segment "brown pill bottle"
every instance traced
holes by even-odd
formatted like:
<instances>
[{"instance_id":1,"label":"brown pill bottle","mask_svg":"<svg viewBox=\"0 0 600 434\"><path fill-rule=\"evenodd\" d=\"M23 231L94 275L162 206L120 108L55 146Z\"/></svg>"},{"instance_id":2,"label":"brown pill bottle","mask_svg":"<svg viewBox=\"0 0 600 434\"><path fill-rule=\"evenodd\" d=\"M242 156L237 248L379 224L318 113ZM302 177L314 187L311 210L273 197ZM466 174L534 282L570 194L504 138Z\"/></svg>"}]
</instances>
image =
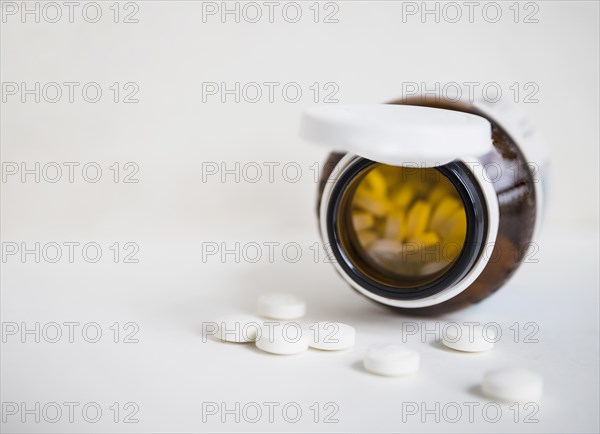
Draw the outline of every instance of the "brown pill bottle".
<instances>
[{"instance_id":1,"label":"brown pill bottle","mask_svg":"<svg viewBox=\"0 0 600 434\"><path fill-rule=\"evenodd\" d=\"M409 314L438 314L459 309L481 301L503 286L524 261L535 262L537 249L535 240L542 216L544 199L544 175L547 171L547 154L543 141L527 120L512 107L495 103L453 101L434 96L413 98L380 105L318 107L305 111L300 134L307 139L334 148L322 168L318 192L317 212L322 240L340 276L353 288L366 297Z\"/></svg>"}]
</instances>

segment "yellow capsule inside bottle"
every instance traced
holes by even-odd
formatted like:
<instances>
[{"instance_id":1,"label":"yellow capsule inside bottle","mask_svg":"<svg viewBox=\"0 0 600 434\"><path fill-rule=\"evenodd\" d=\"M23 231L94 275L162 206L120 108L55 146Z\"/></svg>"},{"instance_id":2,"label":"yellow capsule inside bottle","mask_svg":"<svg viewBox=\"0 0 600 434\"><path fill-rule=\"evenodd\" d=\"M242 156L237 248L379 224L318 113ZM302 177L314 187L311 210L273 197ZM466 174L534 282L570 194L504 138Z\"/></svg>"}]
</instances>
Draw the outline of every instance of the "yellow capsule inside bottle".
<instances>
[{"instance_id":1,"label":"yellow capsule inside bottle","mask_svg":"<svg viewBox=\"0 0 600 434\"><path fill-rule=\"evenodd\" d=\"M380 284L411 288L429 284L444 275L457 261L463 249L467 233L467 215L464 203L454 184L436 168L417 168L392 166L376 163L366 169L352 180L342 197L336 223L341 245L351 263L364 275Z\"/></svg>"}]
</instances>

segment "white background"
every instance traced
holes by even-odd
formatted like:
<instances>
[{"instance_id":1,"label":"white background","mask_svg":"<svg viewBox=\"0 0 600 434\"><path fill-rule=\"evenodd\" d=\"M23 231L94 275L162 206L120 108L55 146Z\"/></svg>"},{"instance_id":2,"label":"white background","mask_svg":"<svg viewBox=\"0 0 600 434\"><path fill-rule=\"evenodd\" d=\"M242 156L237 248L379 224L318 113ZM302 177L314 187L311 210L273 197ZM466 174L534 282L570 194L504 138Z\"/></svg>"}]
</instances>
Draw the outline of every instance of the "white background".
<instances>
[{"instance_id":1,"label":"white background","mask_svg":"<svg viewBox=\"0 0 600 434\"><path fill-rule=\"evenodd\" d=\"M1 312L3 324L98 323L104 334L97 344L85 342L78 328L72 344L65 335L59 343L36 342L33 335L4 336L1 359L2 403L80 403L70 424L66 410L58 423L5 415L4 432L53 432L354 431L358 432L471 431L598 432L598 280L599 8L597 2L536 2L538 23L522 22L533 7L519 4L519 23L514 23L514 2L499 2L503 15L497 23L487 22L479 6L470 24L464 3L459 23L403 15L403 2L338 2L337 23L323 23L325 3L316 24L310 2L302 2L302 18L296 23L286 22L277 8L271 24L265 15L259 23L222 21L218 14L203 21L202 2L138 2L137 23L122 23L127 8L121 3L119 23L113 22L112 2L102 2L103 17L96 24L83 20L79 6L71 24L66 14L59 23L35 22L34 16L9 15L1 24L1 79L2 83L98 82L104 92L98 104L83 101L80 85L71 104L66 95L56 104L3 93L1 124L1 162L80 163L71 184L65 171L59 183L9 176L1 184L2 243L99 243L104 253L98 263L87 263L77 249L73 264L63 257L57 264L11 255L1 265ZM498 83L507 102L514 98L513 83L520 88L518 107L528 113L547 139L552 157L551 195L538 253L501 292L478 306L440 319L407 318L368 302L347 288L311 246L318 241L314 212L316 163L322 162L328 151L301 142L297 137L299 113L314 102L310 86L317 82L321 88L330 81L340 87L335 97L342 103L384 102L399 97L411 82L427 90L450 83L477 82L475 97L486 83ZM337 354L310 353L285 358L263 355L252 347L203 342L202 323L232 311L252 312L258 293L284 290L307 298L310 320L338 320L357 326L358 342L353 350ZM430 336L410 336L407 343L422 352L422 369L416 377L391 380L370 376L359 367L364 348L375 343L402 342L402 322L415 321L421 331L449 321L500 322L504 336L491 354L458 355L439 348ZM541 371L547 388L533 424L523 421L533 410L521 408L515 423L515 412L506 406L497 424L481 415L486 402L476 388L486 370L515 365ZM253 402L299 403L304 413L299 423L288 423L277 409L272 424L265 413L258 423L211 416L203 423L202 409L205 402L225 402L228 408ZM202 100L202 82L279 83L274 102L220 101L219 95ZM268 261L266 246L258 263L213 256L202 262L203 242L214 242L233 249L236 242L279 242L273 262ZM203 162L232 167L255 163L263 167L262 179L255 183L216 176L203 179ZM403 415L403 405L422 402L428 409L455 403L465 412L456 424L442 416ZM113 102L112 83L137 83L139 103ZM137 163L139 183L113 182L111 164ZM299 83L304 95L297 103L285 102L279 90L288 82ZM99 423L87 423L80 410L89 401L104 408ZM79 169L90 161L103 169L100 182L85 182ZM302 246L302 258L292 263L280 247L290 241ZM137 243L139 263L123 263L123 243ZM137 424L122 423L126 402L138 405ZM123 343L125 322L138 324L137 343ZM336 423L323 423L323 406L330 401L337 405ZM297 182L290 182L282 168L292 162L303 170ZM523 343L529 322L536 323L538 343ZM537 85L536 102L523 103L530 81ZM109 247L117 241L121 247L117 264ZM109 407L116 401L121 408L117 424ZM479 402L471 421L464 404ZM121 330L117 344L110 326L117 321ZM278 163L271 183L266 163ZM321 406L318 423L313 422L315 401ZM516 322L521 333L516 340L510 326Z\"/></svg>"}]
</instances>

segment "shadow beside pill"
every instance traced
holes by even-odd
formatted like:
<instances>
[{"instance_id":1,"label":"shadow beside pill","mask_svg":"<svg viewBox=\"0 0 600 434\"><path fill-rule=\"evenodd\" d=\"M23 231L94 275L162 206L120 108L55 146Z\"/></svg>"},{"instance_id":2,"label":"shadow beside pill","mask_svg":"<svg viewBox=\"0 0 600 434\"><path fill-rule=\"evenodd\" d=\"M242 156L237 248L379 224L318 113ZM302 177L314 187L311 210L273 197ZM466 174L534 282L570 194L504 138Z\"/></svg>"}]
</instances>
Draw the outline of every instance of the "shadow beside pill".
<instances>
[{"instance_id":1,"label":"shadow beside pill","mask_svg":"<svg viewBox=\"0 0 600 434\"><path fill-rule=\"evenodd\" d=\"M365 369L362 361L354 361L356 362L352 363L351 368L352 370L363 373L371 376L375 375L371 373L370 373Z\"/></svg>"},{"instance_id":2,"label":"shadow beside pill","mask_svg":"<svg viewBox=\"0 0 600 434\"><path fill-rule=\"evenodd\" d=\"M459 351L454 350L445 346L441 340L435 340L430 343L432 347L438 349L436 350L441 350L450 353L454 353L454 354L459 353Z\"/></svg>"},{"instance_id":3,"label":"shadow beside pill","mask_svg":"<svg viewBox=\"0 0 600 434\"><path fill-rule=\"evenodd\" d=\"M488 399L483 393L481 389L481 385L477 384L472 386L467 389L467 392L471 395L479 399L488 401Z\"/></svg>"}]
</instances>

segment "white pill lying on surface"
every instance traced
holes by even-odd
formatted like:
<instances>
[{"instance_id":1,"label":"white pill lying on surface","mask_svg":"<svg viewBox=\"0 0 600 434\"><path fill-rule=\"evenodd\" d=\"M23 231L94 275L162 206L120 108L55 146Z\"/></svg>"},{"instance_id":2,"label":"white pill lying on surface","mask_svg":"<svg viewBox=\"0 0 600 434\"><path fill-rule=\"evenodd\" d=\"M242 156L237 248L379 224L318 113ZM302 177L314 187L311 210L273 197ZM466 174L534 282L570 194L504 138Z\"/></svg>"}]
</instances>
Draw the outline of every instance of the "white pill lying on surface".
<instances>
[{"instance_id":1,"label":"white pill lying on surface","mask_svg":"<svg viewBox=\"0 0 600 434\"><path fill-rule=\"evenodd\" d=\"M489 372L484 375L483 383L481 389L482 393L491 399L495 399L507 402L529 402L538 401L541 397L543 389L543 380L540 374L521 368L510 368Z\"/></svg>"},{"instance_id":2,"label":"white pill lying on surface","mask_svg":"<svg viewBox=\"0 0 600 434\"><path fill-rule=\"evenodd\" d=\"M261 316L274 319L287 320L300 318L304 316L306 311L306 303L299 298L291 294L275 293L261 295L258 300L258 311Z\"/></svg>"},{"instance_id":3,"label":"white pill lying on surface","mask_svg":"<svg viewBox=\"0 0 600 434\"><path fill-rule=\"evenodd\" d=\"M308 342L310 347L321 350L343 350L354 346L356 333L354 327L346 324L335 322L317 322L308 327Z\"/></svg>"},{"instance_id":4,"label":"white pill lying on surface","mask_svg":"<svg viewBox=\"0 0 600 434\"><path fill-rule=\"evenodd\" d=\"M217 332L215 336L222 341L242 343L245 342L254 342L263 324L263 321L255 317L241 314L233 314L221 318L216 321L217 327Z\"/></svg>"},{"instance_id":5,"label":"white pill lying on surface","mask_svg":"<svg viewBox=\"0 0 600 434\"><path fill-rule=\"evenodd\" d=\"M442 342L447 347L458 351L467 352L482 352L491 350L494 346L496 339L496 333L491 329L485 329L479 326L471 327L463 327L456 325L457 326L447 327L442 334Z\"/></svg>"},{"instance_id":6,"label":"white pill lying on surface","mask_svg":"<svg viewBox=\"0 0 600 434\"><path fill-rule=\"evenodd\" d=\"M289 355L301 353L308 349L308 340L306 331L297 323L293 322L284 323L272 322L267 321L261 330L256 341L256 345L260 350L274 354L283 355Z\"/></svg>"},{"instance_id":7,"label":"white pill lying on surface","mask_svg":"<svg viewBox=\"0 0 600 434\"><path fill-rule=\"evenodd\" d=\"M417 351L398 345L384 345L382 346L372 346L367 351L363 363L366 370L372 373L385 376L400 376L413 374L418 371L420 357Z\"/></svg>"}]
</instances>

